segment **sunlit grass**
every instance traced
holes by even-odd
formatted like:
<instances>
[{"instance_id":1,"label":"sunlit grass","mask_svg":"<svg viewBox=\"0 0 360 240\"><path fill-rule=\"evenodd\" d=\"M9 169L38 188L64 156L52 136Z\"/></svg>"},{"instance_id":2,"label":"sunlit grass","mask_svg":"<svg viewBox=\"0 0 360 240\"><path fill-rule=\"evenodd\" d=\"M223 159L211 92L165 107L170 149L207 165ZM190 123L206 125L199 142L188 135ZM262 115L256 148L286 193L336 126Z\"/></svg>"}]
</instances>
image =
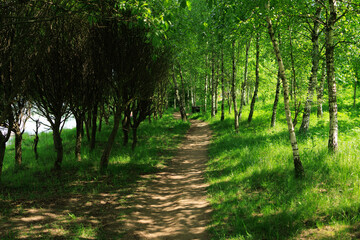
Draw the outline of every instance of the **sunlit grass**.
<instances>
[{"instance_id":1,"label":"sunlit grass","mask_svg":"<svg viewBox=\"0 0 360 240\"><path fill-rule=\"evenodd\" d=\"M219 115L213 119L209 116L202 117L209 121L214 132L214 137L210 149L210 160L207 171L207 178L210 184L208 192L210 201L214 209L211 231L214 239L295 239L304 237L308 239L324 239L320 236L331 236L335 239L350 239L360 232L358 225L360 221L360 142L359 115L355 116L351 111L339 112L339 150L337 154L330 154L327 149L328 133L328 113L321 119L317 119L315 109L311 117L311 124L309 132L304 135L297 134L301 158L306 172L305 178L301 180L294 177L294 168L290 142L283 110L280 105L275 128L270 128L271 112L266 109L257 109L252 124L247 123L247 113L245 109L238 134L233 131L233 116L227 114L225 121L221 122ZM300 115L297 129L301 123Z\"/></svg>"}]
</instances>

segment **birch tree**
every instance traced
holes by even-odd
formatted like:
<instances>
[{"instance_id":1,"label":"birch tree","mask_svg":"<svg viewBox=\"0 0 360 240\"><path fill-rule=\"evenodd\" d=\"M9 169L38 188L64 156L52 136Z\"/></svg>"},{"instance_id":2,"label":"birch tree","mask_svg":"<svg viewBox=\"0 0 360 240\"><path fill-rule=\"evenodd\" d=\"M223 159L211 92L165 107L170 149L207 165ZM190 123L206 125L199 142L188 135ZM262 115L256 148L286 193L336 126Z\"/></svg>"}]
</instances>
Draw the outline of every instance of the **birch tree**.
<instances>
[{"instance_id":1,"label":"birch tree","mask_svg":"<svg viewBox=\"0 0 360 240\"><path fill-rule=\"evenodd\" d=\"M270 17L270 0L266 4L266 8L268 12L266 19L268 27L268 31L274 50L276 58L278 63L280 78L282 81L284 94L284 99L285 111L288 127L293 154L293 158L295 170L295 177L302 177L304 174L304 169L301 162L300 158L299 151L293 124L292 121L290 108L289 97L289 88L287 78L286 78L284 65L279 47L275 37L272 21Z\"/></svg>"},{"instance_id":2,"label":"birch tree","mask_svg":"<svg viewBox=\"0 0 360 240\"><path fill-rule=\"evenodd\" d=\"M300 127L300 132L307 132L309 128L310 120L311 109L313 100L314 90L317 82L317 78L319 65L320 55L319 48L320 20L322 8L318 2L316 2L316 8L313 23L310 30L311 31L312 51L312 64L311 75L309 80L308 87L307 99L305 105L303 114L302 123ZM310 25L310 23L307 24Z\"/></svg>"}]
</instances>

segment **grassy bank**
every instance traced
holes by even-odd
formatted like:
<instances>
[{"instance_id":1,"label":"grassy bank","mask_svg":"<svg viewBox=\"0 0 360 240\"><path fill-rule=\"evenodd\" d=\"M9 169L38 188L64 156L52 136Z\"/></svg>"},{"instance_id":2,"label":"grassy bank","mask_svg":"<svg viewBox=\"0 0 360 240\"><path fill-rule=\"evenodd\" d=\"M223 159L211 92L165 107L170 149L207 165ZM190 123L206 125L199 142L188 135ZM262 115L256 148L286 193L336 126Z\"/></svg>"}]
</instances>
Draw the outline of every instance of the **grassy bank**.
<instances>
[{"instance_id":1,"label":"grassy bank","mask_svg":"<svg viewBox=\"0 0 360 240\"><path fill-rule=\"evenodd\" d=\"M100 158L112 125L106 126L98 133L96 150L90 151L88 141L84 139L82 152L83 160L79 162L75 161L74 151L76 134L75 129L63 131L62 137L64 146L64 159L61 173L57 174L51 171L56 155L54 151L51 133L41 133L38 149L40 159L36 160L32 149L33 136L25 135L23 145L23 165L21 169L15 170L14 165L14 146L10 145L7 149L0 193L0 239L12 239L20 237L41 238L47 238L62 237L68 239L74 239L85 238L89 239L116 238L122 234L118 226L114 229L108 227L110 215L120 220L127 210L126 206L128 199L135 187L142 174L155 173L170 159L188 128L190 124L174 119L170 111L162 119L144 122L138 129L138 147L132 152L131 147L131 140L127 147L122 147L122 132L119 130L111 155L107 174L101 176L98 171ZM33 214L41 220L33 222L29 227L25 219ZM101 203L110 199L106 206Z\"/></svg>"},{"instance_id":2,"label":"grassy bank","mask_svg":"<svg viewBox=\"0 0 360 240\"><path fill-rule=\"evenodd\" d=\"M281 105L276 127L270 129L271 113L271 104L256 110L254 120L251 124L247 123L248 112L244 112L239 134L235 134L233 127L233 115L227 115L224 122L220 121L219 116L211 119L209 115L202 117L209 121L214 132L214 137L211 145L207 176L210 185L208 194L214 210L211 229L214 239L354 239L360 237L360 123L359 112L348 107L340 108L339 117L339 152L334 155L327 152L328 126L328 116L325 112L323 119L317 119L315 109L312 115L309 133L305 135L298 135L298 140L301 157L306 173L305 178L300 180L294 178L293 160L286 122Z\"/></svg>"}]
</instances>

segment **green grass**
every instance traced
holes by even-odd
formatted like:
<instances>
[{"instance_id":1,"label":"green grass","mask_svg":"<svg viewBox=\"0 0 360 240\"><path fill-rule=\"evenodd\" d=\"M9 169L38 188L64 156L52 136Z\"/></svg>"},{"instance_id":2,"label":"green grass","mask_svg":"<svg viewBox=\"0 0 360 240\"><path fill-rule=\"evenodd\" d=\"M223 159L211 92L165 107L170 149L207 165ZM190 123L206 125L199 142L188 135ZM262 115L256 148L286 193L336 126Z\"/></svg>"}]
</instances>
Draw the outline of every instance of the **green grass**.
<instances>
[{"instance_id":1,"label":"green grass","mask_svg":"<svg viewBox=\"0 0 360 240\"><path fill-rule=\"evenodd\" d=\"M249 125L247 121L248 111L244 112L240 127L240 131L237 135L233 129L233 116L226 115L225 121L220 122L220 114L212 119L207 115L202 117L210 122L214 136L209 152L210 158L207 171L207 179L210 184L208 191L210 201L214 210L212 218L211 231L214 239L301 239L350 239L360 237L360 122L359 113L348 107L343 107L339 114L339 152L334 155L327 152L328 125L328 114L325 114L323 119L316 119L316 108L311 117L311 124L309 132L305 135L297 135L301 157L306 173L305 179L295 179L292 154L286 122L284 117L283 106L279 106L278 118L275 128L270 128L271 114L270 108L261 108L259 104L256 110L253 122ZM297 130L301 123L300 115Z\"/></svg>"},{"instance_id":2,"label":"green grass","mask_svg":"<svg viewBox=\"0 0 360 240\"><path fill-rule=\"evenodd\" d=\"M109 126L104 125L102 131L97 134L96 150L89 151L89 142L84 137L82 152L82 162L75 161L74 153L76 129L64 130L62 134L64 149L64 159L62 165L62 171L58 173L51 172L56 156L53 146L52 133L41 133L38 147L39 159L35 160L32 148L33 136L24 135L23 148L23 166L17 170L14 165L14 148L13 144L7 147L0 190L0 239L13 239L23 235L32 238L52 239L57 236L69 239L98 239L117 238L122 235L106 228L106 218L110 216L120 220L125 216L129 197L135 188L142 174L152 174L158 172L172 157L178 145L189 127L189 123L173 119L171 110L162 119L142 122L138 130L138 144L135 150L131 151L131 138L127 147L122 146L122 130L119 131L111 153L107 174L99 174L99 168L100 158L113 124L111 122ZM45 224L41 224L40 231L38 225L22 231L17 228L17 222L11 219L20 216L27 217L30 208L40 212L36 216L44 217L41 211L48 208L54 213L61 213L56 217L45 216ZM102 194L109 194L113 200L109 208L103 208ZM4 233L1 225L6 223L11 223L13 227L7 228ZM98 222L96 224L88 221L94 214ZM71 203L70 198L79 199L76 203ZM93 213L91 209L97 209L100 213ZM46 231L51 229L51 233Z\"/></svg>"}]
</instances>

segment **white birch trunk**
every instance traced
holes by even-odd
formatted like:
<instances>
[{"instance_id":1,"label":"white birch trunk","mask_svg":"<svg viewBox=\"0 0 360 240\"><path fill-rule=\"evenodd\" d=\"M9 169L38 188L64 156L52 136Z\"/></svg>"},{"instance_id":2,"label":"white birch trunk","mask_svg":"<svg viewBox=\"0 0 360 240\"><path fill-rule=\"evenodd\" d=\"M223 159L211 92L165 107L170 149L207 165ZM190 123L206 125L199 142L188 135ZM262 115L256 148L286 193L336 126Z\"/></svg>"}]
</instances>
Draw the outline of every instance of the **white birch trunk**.
<instances>
[{"instance_id":1,"label":"white birch trunk","mask_svg":"<svg viewBox=\"0 0 360 240\"><path fill-rule=\"evenodd\" d=\"M289 88L287 80L285 74L285 70L281 54L279 48L278 44L275 38L274 31L272 26L272 22L269 16L267 16L267 21L269 34L272 42L275 53L278 63L280 75L283 84L284 98L285 111L288 127L293 154L295 173L295 177L302 177L304 174L304 170L300 159L298 146L297 143L296 136L293 125L291 115L289 99ZM267 9L269 9L269 2L267 5Z\"/></svg>"}]
</instances>

